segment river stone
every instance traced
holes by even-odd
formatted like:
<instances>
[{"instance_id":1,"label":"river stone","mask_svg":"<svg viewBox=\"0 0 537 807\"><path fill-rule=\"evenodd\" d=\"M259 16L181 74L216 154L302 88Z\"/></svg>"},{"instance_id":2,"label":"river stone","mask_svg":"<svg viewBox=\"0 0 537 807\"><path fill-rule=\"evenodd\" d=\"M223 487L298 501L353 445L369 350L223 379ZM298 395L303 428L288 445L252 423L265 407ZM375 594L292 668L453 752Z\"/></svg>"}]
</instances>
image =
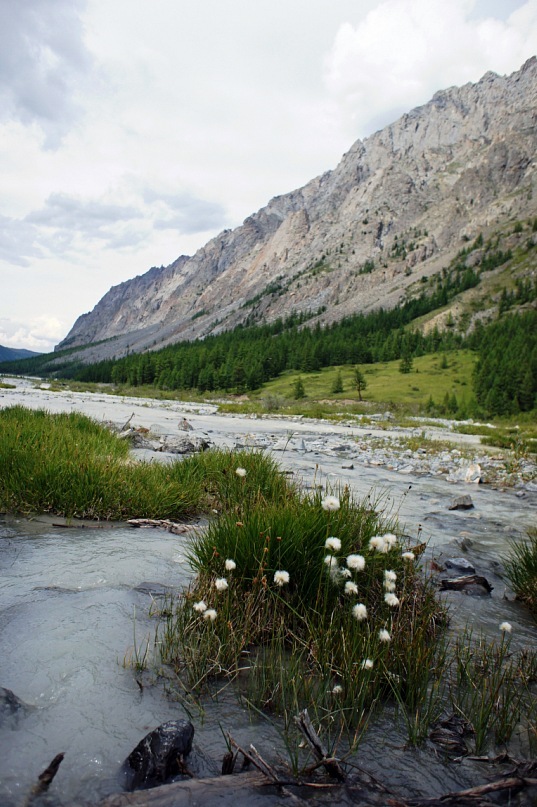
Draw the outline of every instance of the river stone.
<instances>
[{"instance_id":1,"label":"river stone","mask_svg":"<svg viewBox=\"0 0 537 807\"><path fill-rule=\"evenodd\" d=\"M445 566L448 568L452 568L470 574L475 574L475 569L469 561L464 558L450 558L445 561Z\"/></svg>"},{"instance_id":2,"label":"river stone","mask_svg":"<svg viewBox=\"0 0 537 807\"><path fill-rule=\"evenodd\" d=\"M9 689L0 686L0 725L4 724L8 719L14 716L18 716L34 708L20 699Z\"/></svg>"},{"instance_id":3,"label":"river stone","mask_svg":"<svg viewBox=\"0 0 537 807\"><path fill-rule=\"evenodd\" d=\"M210 442L204 438L192 436L181 436L177 437L166 435L161 438L161 444L159 450L163 452L182 454L199 453L204 451L210 446Z\"/></svg>"},{"instance_id":4,"label":"river stone","mask_svg":"<svg viewBox=\"0 0 537 807\"><path fill-rule=\"evenodd\" d=\"M461 510L472 509L474 506L472 499L470 495L463 495L452 500L452 501L448 508L450 510Z\"/></svg>"},{"instance_id":5,"label":"river stone","mask_svg":"<svg viewBox=\"0 0 537 807\"><path fill-rule=\"evenodd\" d=\"M483 477L481 468L478 463L471 463L467 469L465 475L465 482L472 484L479 484L483 482Z\"/></svg>"},{"instance_id":6,"label":"river stone","mask_svg":"<svg viewBox=\"0 0 537 807\"><path fill-rule=\"evenodd\" d=\"M440 590L454 590L470 596L489 596L493 588L488 581L484 577L473 574L453 579L442 579L440 582Z\"/></svg>"},{"instance_id":7,"label":"river stone","mask_svg":"<svg viewBox=\"0 0 537 807\"><path fill-rule=\"evenodd\" d=\"M168 781L182 772L180 762L191 752L194 733L194 726L187 720L173 720L162 724L145 736L128 757L124 764L127 780L127 790L132 790L155 787Z\"/></svg>"}]
</instances>

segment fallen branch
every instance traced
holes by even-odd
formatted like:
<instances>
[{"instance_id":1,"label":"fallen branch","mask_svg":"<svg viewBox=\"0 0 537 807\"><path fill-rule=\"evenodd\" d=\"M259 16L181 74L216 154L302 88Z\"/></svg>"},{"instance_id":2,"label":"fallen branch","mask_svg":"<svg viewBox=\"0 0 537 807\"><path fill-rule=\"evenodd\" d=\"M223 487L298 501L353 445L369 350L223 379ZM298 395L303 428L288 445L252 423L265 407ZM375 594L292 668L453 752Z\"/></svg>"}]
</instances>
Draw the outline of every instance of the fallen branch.
<instances>
[{"instance_id":1,"label":"fallen branch","mask_svg":"<svg viewBox=\"0 0 537 807\"><path fill-rule=\"evenodd\" d=\"M182 524L165 519L134 518L127 520L127 523L134 527L153 527L162 528L174 534L182 534L200 529L197 525Z\"/></svg>"},{"instance_id":2,"label":"fallen branch","mask_svg":"<svg viewBox=\"0 0 537 807\"><path fill-rule=\"evenodd\" d=\"M320 739L314 728L306 708L295 717L294 720L309 745L316 760L319 765L323 766L328 774L340 782L344 782L346 778L337 759L328 754L327 750Z\"/></svg>"},{"instance_id":3,"label":"fallen branch","mask_svg":"<svg viewBox=\"0 0 537 807\"><path fill-rule=\"evenodd\" d=\"M30 807L40 795L46 792L57 773L60 765L64 758L64 753L61 753L56 756L45 770L39 775L38 780L31 790L23 807Z\"/></svg>"}]
</instances>

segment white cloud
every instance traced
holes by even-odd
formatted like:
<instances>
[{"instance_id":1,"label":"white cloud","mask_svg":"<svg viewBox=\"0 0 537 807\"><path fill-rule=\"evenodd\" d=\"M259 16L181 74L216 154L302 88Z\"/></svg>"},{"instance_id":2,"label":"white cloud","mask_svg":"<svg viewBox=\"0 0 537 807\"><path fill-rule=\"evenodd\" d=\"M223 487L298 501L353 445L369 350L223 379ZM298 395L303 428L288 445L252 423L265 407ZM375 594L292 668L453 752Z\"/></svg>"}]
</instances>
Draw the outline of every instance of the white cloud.
<instances>
[{"instance_id":1,"label":"white cloud","mask_svg":"<svg viewBox=\"0 0 537 807\"><path fill-rule=\"evenodd\" d=\"M15 347L31 347L27 339L47 340L45 330L36 337L35 323L41 316L61 322L63 338L80 314L92 309L110 287L184 254L192 254L221 229L235 226L274 196L290 191L335 165L352 143L448 86L477 80L489 69L508 74L537 52L536 0L337 0L312 5L311 0L256 0L255 9L250 0L157 0L0 0L0 172L3 192L0 201L0 317L11 317L16 324L4 333L12 340L18 332L22 341Z\"/></svg>"},{"instance_id":2,"label":"white cloud","mask_svg":"<svg viewBox=\"0 0 537 807\"><path fill-rule=\"evenodd\" d=\"M38 352L49 352L51 344L55 344L63 337L63 325L58 318L44 315L23 323L16 320L0 318L0 344L7 347L19 348L21 347Z\"/></svg>"},{"instance_id":3,"label":"white cloud","mask_svg":"<svg viewBox=\"0 0 537 807\"><path fill-rule=\"evenodd\" d=\"M390 122L401 113L427 101L437 90L477 80L489 69L501 74L516 71L537 49L537 2L530 0L504 20L472 15L475 3L468 0L383 0L356 25L346 22L341 25L325 63L325 83L338 103L343 124L349 132L361 137Z\"/></svg>"},{"instance_id":4,"label":"white cloud","mask_svg":"<svg viewBox=\"0 0 537 807\"><path fill-rule=\"evenodd\" d=\"M26 124L36 121L45 133L45 147L58 148L62 137L80 112L80 107L76 99L77 85L90 66L90 56L83 42L80 14L86 4L85 0L5 0L0 5L0 113L4 118L13 116Z\"/></svg>"}]
</instances>

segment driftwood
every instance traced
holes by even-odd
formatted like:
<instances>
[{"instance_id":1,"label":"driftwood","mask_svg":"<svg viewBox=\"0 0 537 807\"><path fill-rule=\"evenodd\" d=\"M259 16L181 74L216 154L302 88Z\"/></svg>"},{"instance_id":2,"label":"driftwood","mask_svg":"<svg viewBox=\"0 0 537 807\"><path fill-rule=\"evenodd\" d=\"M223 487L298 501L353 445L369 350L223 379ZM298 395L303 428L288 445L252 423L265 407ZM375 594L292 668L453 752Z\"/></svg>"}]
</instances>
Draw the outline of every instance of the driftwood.
<instances>
[{"instance_id":1,"label":"driftwood","mask_svg":"<svg viewBox=\"0 0 537 807\"><path fill-rule=\"evenodd\" d=\"M200 529L197 525L182 524L165 519L133 518L135 519L128 519L127 523L133 527L149 527L162 528L174 534L183 534Z\"/></svg>"},{"instance_id":2,"label":"driftwood","mask_svg":"<svg viewBox=\"0 0 537 807\"><path fill-rule=\"evenodd\" d=\"M340 766L339 761L330 755L317 734L309 717L307 709L305 709L294 718L296 725L306 740L316 760L316 764L311 769L311 771L318 767L324 767L326 771L332 778L336 779L340 782L344 782L346 777Z\"/></svg>"},{"instance_id":3,"label":"driftwood","mask_svg":"<svg viewBox=\"0 0 537 807\"><path fill-rule=\"evenodd\" d=\"M401 807L493 807L498 803L486 798L488 794L498 793L504 791L516 792L529 787L537 787L537 778L516 775L457 792L448 793L439 798L419 799L401 802Z\"/></svg>"},{"instance_id":4,"label":"driftwood","mask_svg":"<svg viewBox=\"0 0 537 807\"><path fill-rule=\"evenodd\" d=\"M29 807L34 803L37 798L47 791L50 785L57 773L60 765L64 758L64 753L61 753L56 756L45 770L39 775L38 780L32 789L23 807Z\"/></svg>"}]
</instances>

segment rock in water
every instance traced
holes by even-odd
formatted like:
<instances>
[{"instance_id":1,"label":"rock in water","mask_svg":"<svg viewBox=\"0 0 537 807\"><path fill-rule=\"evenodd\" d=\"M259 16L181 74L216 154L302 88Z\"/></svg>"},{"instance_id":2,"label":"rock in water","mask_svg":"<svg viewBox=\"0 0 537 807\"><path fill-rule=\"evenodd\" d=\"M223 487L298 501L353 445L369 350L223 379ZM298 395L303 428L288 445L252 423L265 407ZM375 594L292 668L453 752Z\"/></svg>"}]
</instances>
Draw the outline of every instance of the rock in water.
<instances>
[{"instance_id":1,"label":"rock in water","mask_svg":"<svg viewBox=\"0 0 537 807\"><path fill-rule=\"evenodd\" d=\"M471 509L474 507L472 499L469 495L463 495L453 500L449 506L448 510L462 510Z\"/></svg>"},{"instance_id":2,"label":"rock in water","mask_svg":"<svg viewBox=\"0 0 537 807\"><path fill-rule=\"evenodd\" d=\"M127 778L127 790L132 790L155 787L164 783L183 772L182 765L183 759L191 752L194 733L194 726L187 720L173 720L162 724L145 736L128 757L124 765Z\"/></svg>"},{"instance_id":3,"label":"rock in water","mask_svg":"<svg viewBox=\"0 0 537 807\"><path fill-rule=\"evenodd\" d=\"M14 716L18 717L20 714L24 714L35 708L25 703L19 698L9 689L0 686L0 725L1 725L10 718Z\"/></svg>"}]
</instances>

